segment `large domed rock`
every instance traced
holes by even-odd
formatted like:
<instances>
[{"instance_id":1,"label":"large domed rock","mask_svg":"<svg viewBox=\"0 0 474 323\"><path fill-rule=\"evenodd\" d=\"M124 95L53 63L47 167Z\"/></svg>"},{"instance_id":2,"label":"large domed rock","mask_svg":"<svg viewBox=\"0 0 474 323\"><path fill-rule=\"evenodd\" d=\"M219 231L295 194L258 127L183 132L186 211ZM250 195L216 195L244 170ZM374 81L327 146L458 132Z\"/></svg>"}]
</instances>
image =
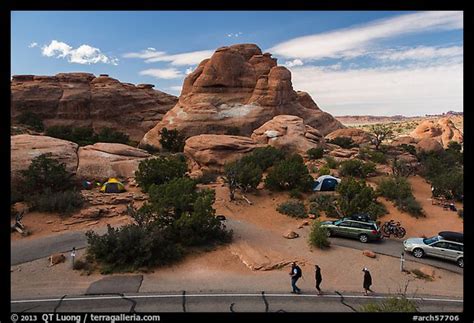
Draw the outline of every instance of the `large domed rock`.
<instances>
[{"instance_id":1,"label":"large domed rock","mask_svg":"<svg viewBox=\"0 0 474 323\"><path fill-rule=\"evenodd\" d=\"M188 157L191 162L191 172L201 169L218 170L222 170L224 165L229 162L239 159L259 146L251 138L238 136L224 135L204 134L202 135L194 136L187 139L184 148L184 154Z\"/></svg>"},{"instance_id":2,"label":"large domed rock","mask_svg":"<svg viewBox=\"0 0 474 323\"><path fill-rule=\"evenodd\" d=\"M439 141L433 138L424 138L419 141L415 146L417 152L438 152L443 150L443 147Z\"/></svg>"},{"instance_id":3,"label":"large domed rock","mask_svg":"<svg viewBox=\"0 0 474 323\"><path fill-rule=\"evenodd\" d=\"M446 149L450 141L454 141L459 143L463 143L463 136L462 132L458 129L456 127L449 117L445 118L440 118L437 122L430 120L426 120L421 123L411 132L410 136L416 139L420 139L431 138L437 140Z\"/></svg>"},{"instance_id":4,"label":"large domed rock","mask_svg":"<svg viewBox=\"0 0 474 323\"><path fill-rule=\"evenodd\" d=\"M147 131L151 129L177 102L176 97L153 89L153 85L147 84L134 85L129 83L122 83L104 74L98 77L88 73L62 73L52 76L14 75L11 82L11 109L12 123L14 123L17 117L24 112L34 112L42 119L46 127L58 125L92 127L97 131L104 127L108 127L128 134L132 140L139 141Z\"/></svg>"},{"instance_id":5,"label":"large domed rock","mask_svg":"<svg viewBox=\"0 0 474 323\"><path fill-rule=\"evenodd\" d=\"M18 179L19 171L28 169L33 159L45 153L51 153L51 157L64 164L67 171L73 174L76 173L78 162L77 152L78 148L77 144L69 141L45 136L39 136L24 134L11 136L11 182L13 183Z\"/></svg>"},{"instance_id":6,"label":"large domed rock","mask_svg":"<svg viewBox=\"0 0 474 323\"><path fill-rule=\"evenodd\" d=\"M254 131L251 137L254 141L260 144L269 145L282 149L304 153L311 148L315 148L324 144L324 138L317 130L308 125L305 125L302 118L290 115L280 115L275 117Z\"/></svg>"},{"instance_id":7,"label":"large domed rock","mask_svg":"<svg viewBox=\"0 0 474 323\"><path fill-rule=\"evenodd\" d=\"M195 70L186 77L178 103L173 107L153 129L146 133L141 142L141 146L149 145L160 148L159 133L163 128L177 129L188 137L206 133L211 134L224 134L237 129L241 135L250 136L253 131L274 117L282 114L300 116L309 125L318 130L324 135L344 126L329 114L322 111L318 107L307 93L293 91L291 79L291 72L283 66L277 66L276 60L268 53L262 53L259 47L253 44L242 44L218 48L211 58L203 60Z\"/></svg>"},{"instance_id":8,"label":"large domed rock","mask_svg":"<svg viewBox=\"0 0 474 323\"><path fill-rule=\"evenodd\" d=\"M340 137L348 137L352 139L354 143L358 144L362 144L371 143L373 136L367 132L361 129L353 128L346 128L344 129L339 129L332 132L327 135L326 135L325 139L328 140L333 140Z\"/></svg>"}]
</instances>

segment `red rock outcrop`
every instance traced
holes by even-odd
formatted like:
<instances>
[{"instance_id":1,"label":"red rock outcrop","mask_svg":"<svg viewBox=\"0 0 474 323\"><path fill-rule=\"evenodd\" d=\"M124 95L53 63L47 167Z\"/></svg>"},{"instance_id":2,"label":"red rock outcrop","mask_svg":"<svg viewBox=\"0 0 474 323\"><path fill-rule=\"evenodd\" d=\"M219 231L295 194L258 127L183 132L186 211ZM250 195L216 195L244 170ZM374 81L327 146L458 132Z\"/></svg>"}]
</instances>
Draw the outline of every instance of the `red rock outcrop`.
<instances>
[{"instance_id":1,"label":"red rock outcrop","mask_svg":"<svg viewBox=\"0 0 474 323\"><path fill-rule=\"evenodd\" d=\"M348 137L352 139L354 143L358 144L362 144L371 143L371 138L372 140L373 136L367 132L361 129L353 128L347 128L343 129L339 129L332 132L327 135L326 135L325 139L328 140L334 140L335 138L342 137Z\"/></svg>"},{"instance_id":2,"label":"red rock outcrop","mask_svg":"<svg viewBox=\"0 0 474 323\"><path fill-rule=\"evenodd\" d=\"M211 58L203 60L195 70L185 78L178 103L173 107L153 129L146 133L141 142L142 146L148 145L159 147L159 131L163 128L180 130L185 136L189 137L201 134L225 134L231 129L238 129L240 135L250 136L253 131L274 117L282 114L300 116L309 125L316 129L323 135L340 128L345 127L329 114L322 111L318 107L307 93L293 91L290 71L282 66L277 66L276 60L268 53L262 53L259 47L253 44L241 44L231 46L218 48Z\"/></svg>"},{"instance_id":3,"label":"red rock outcrop","mask_svg":"<svg viewBox=\"0 0 474 323\"><path fill-rule=\"evenodd\" d=\"M443 147L439 141L433 138L424 138L419 141L415 146L417 152L432 152L430 151L438 152L443 150Z\"/></svg>"},{"instance_id":4,"label":"red rock outcrop","mask_svg":"<svg viewBox=\"0 0 474 323\"><path fill-rule=\"evenodd\" d=\"M450 141L453 141L461 143L463 142L463 136L462 132L458 129L456 127L449 117L445 118L440 118L437 122L430 120L424 121L417 126L411 133L410 136L416 139L420 139L431 138L437 140L446 149Z\"/></svg>"},{"instance_id":5,"label":"red rock outcrop","mask_svg":"<svg viewBox=\"0 0 474 323\"><path fill-rule=\"evenodd\" d=\"M308 125L305 125L303 119L299 117L290 115L279 115L270 120L254 131L251 137L254 141L260 144L269 145L282 149L304 153L311 148L315 148L324 144L324 138L317 130Z\"/></svg>"},{"instance_id":6,"label":"red rock outcrop","mask_svg":"<svg viewBox=\"0 0 474 323\"><path fill-rule=\"evenodd\" d=\"M139 141L148 130L155 126L157 122L161 120L165 113L177 103L177 97L153 89L153 85L147 84L134 85L129 83L123 83L105 74L96 77L92 74L86 73L61 73L54 76L14 75L11 82L11 114L13 123L20 114L27 111L36 113L43 121L46 127L54 125L81 126L93 127L97 131L104 127L109 127L128 134L132 140Z\"/></svg>"}]
</instances>

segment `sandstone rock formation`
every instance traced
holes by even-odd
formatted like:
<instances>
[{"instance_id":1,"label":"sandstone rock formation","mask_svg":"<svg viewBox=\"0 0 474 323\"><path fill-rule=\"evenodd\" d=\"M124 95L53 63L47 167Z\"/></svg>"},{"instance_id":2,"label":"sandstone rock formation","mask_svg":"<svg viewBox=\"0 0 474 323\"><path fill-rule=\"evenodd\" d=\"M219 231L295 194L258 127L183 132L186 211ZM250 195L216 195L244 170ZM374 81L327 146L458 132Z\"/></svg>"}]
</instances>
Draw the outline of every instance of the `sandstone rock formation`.
<instances>
[{"instance_id":1,"label":"sandstone rock formation","mask_svg":"<svg viewBox=\"0 0 474 323\"><path fill-rule=\"evenodd\" d=\"M46 153L51 153L53 158L65 164L66 170L72 173L75 173L78 165L78 159L77 155L78 145L75 143L60 139L44 136L37 136L25 134L20 135L11 136L11 180L13 184L19 176L18 172L21 170L26 170L30 165L34 158Z\"/></svg>"},{"instance_id":2,"label":"sandstone rock formation","mask_svg":"<svg viewBox=\"0 0 474 323\"><path fill-rule=\"evenodd\" d=\"M409 145L413 145L414 147L418 141L418 140L410 136L401 136L392 140L392 141L390 144L390 145L395 146L399 146L404 144Z\"/></svg>"},{"instance_id":3,"label":"sandstone rock formation","mask_svg":"<svg viewBox=\"0 0 474 323\"><path fill-rule=\"evenodd\" d=\"M367 132L361 129L353 128L346 128L344 129L338 129L326 135L325 139L328 140L334 140L335 138L342 137L348 137L352 139L354 143L358 144L362 144L371 143L371 140L373 136Z\"/></svg>"},{"instance_id":4,"label":"sandstone rock formation","mask_svg":"<svg viewBox=\"0 0 474 323\"><path fill-rule=\"evenodd\" d=\"M303 119L299 117L290 115L279 115L267 122L257 129L253 131L251 138L256 142L260 144L267 144L275 147L281 149L303 153L312 148L315 148L324 144L324 139L320 132L308 125L305 125Z\"/></svg>"},{"instance_id":5,"label":"sandstone rock formation","mask_svg":"<svg viewBox=\"0 0 474 323\"><path fill-rule=\"evenodd\" d=\"M129 83L122 83L115 79L103 74L98 77L88 73L61 73L53 76L14 75L11 84L11 114L13 123L20 114L27 111L36 113L42 119L46 127L54 125L89 126L98 131L103 127L109 127L123 132L129 135L131 140L139 141L148 130L152 128L177 101L177 97L153 89L153 85L147 84L134 85Z\"/></svg>"},{"instance_id":6,"label":"sandstone rock formation","mask_svg":"<svg viewBox=\"0 0 474 323\"><path fill-rule=\"evenodd\" d=\"M376 258L376 256L375 252L374 252L370 250L363 250L363 252L362 252L364 256L371 258Z\"/></svg>"},{"instance_id":7,"label":"sandstone rock formation","mask_svg":"<svg viewBox=\"0 0 474 323\"><path fill-rule=\"evenodd\" d=\"M252 151L259 146L251 138L238 136L222 135L205 134L203 135L194 136L186 140L186 143L184 149L184 153L191 161L191 171L194 171L198 169L203 169L222 170L224 165L227 163L240 158L244 155Z\"/></svg>"},{"instance_id":8,"label":"sandstone rock formation","mask_svg":"<svg viewBox=\"0 0 474 323\"><path fill-rule=\"evenodd\" d=\"M419 141L415 146L417 152L429 152L433 151L438 152L443 150L443 147L441 143L437 140L433 138L424 138Z\"/></svg>"},{"instance_id":9,"label":"sandstone rock formation","mask_svg":"<svg viewBox=\"0 0 474 323\"><path fill-rule=\"evenodd\" d=\"M189 137L201 134L224 134L236 129L243 135L250 136L253 130L259 127L276 116L282 114L299 116L304 119L305 123L315 128L324 135L336 129L345 127L329 114L321 111L307 93L294 91L291 82L291 72L283 66L277 66L276 60L268 53L262 53L259 47L253 44L241 44L217 49L211 58L203 60L195 70L185 78L178 103L170 110L156 126L145 135L141 142L142 146L148 145L159 147L159 131L163 128L180 130L185 136Z\"/></svg>"},{"instance_id":10,"label":"sandstone rock formation","mask_svg":"<svg viewBox=\"0 0 474 323\"><path fill-rule=\"evenodd\" d=\"M106 179L110 177L116 177L125 178L134 177L134 172L138 169L138 165L140 161L151 156L146 151L122 144L112 143L98 143L79 148L78 155L79 161L77 171L77 177L87 179Z\"/></svg>"},{"instance_id":11,"label":"sandstone rock formation","mask_svg":"<svg viewBox=\"0 0 474 323\"><path fill-rule=\"evenodd\" d=\"M430 120L424 121L417 126L409 135L416 139L422 139L431 138L437 140L446 149L450 141L453 141L461 143L463 142L463 135L461 131L457 129L453 122L448 118L440 118L437 122Z\"/></svg>"}]
</instances>

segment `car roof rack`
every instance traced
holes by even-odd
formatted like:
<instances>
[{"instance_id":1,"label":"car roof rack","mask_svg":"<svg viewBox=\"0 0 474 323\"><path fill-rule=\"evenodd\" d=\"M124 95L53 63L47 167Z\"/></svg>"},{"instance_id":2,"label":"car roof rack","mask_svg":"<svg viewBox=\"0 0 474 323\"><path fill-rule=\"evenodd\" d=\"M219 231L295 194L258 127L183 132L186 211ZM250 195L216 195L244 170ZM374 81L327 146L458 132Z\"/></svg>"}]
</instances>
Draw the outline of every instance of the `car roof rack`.
<instances>
[{"instance_id":1,"label":"car roof rack","mask_svg":"<svg viewBox=\"0 0 474 323\"><path fill-rule=\"evenodd\" d=\"M347 218L349 219L364 222L373 222L369 215L367 214L354 214L352 215L351 216Z\"/></svg>"},{"instance_id":2,"label":"car roof rack","mask_svg":"<svg viewBox=\"0 0 474 323\"><path fill-rule=\"evenodd\" d=\"M450 241L458 242L463 243L463 233L448 231L443 231L438 233L438 235L442 237L444 239Z\"/></svg>"}]
</instances>

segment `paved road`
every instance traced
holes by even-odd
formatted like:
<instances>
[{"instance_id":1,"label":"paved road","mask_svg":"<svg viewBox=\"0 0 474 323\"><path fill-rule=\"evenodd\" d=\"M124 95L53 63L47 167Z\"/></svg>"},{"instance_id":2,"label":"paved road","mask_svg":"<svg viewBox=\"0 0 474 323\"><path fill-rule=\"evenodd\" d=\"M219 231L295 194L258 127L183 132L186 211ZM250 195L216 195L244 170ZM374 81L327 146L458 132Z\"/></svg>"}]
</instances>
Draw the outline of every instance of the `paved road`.
<instances>
[{"instance_id":1,"label":"paved road","mask_svg":"<svg viewBox=\"0 0 474 323\"><path fill-rule=\"evenodd\" d=\"M342 246L362 250L368 249L380 254L396 257L400 258L403 247L403 240L385 239L376 242L362 243L357 240L351 239L332 237L334 238L330 238L331 243L335 245ZM463 274L463 269L458 266L454 262L446 261L439 259L427 257L421 258L417 258L408 253L405 253L405 261L412 261L426 264L453 272Z\"/></svg>"},{"instance_id":2,"label":"paved road","mask_svg":"<svg viewBox=\"0 0 474 323\"><path fill-rule=\"evenodd\" d=\"M26 300L12 300L11 305L11 312L159 312L351 312L360 311L360 307L368 302L379 302L391 295L383 295L365 296L350 294L341 295L336 293L332 293L319 296L312 294L304 294L300 295L269 293L241 294L191 294L183 292L171 294L136 294L114 295L74 296L61 297L48 299ZM431 312L462 312L464 302L460 299L452 299L430 296L425 298L417 297L413 299L418 306L420 311Z\"/></svg>"}]
</instances>

